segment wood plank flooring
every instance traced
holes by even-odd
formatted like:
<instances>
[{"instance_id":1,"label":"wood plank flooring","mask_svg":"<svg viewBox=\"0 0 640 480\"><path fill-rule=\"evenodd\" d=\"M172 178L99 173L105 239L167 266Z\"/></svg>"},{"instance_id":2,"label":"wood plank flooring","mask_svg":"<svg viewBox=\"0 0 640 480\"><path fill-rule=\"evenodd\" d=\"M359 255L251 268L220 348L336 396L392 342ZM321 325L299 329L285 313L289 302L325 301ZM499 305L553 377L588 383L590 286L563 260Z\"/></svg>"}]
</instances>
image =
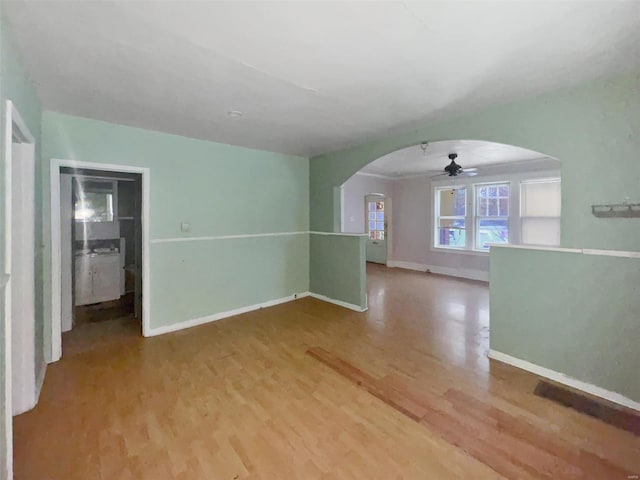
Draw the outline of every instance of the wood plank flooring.
<instances>
[{"instance_id":1,"label":"wood plank flooring","mask_svg":"<svg viewBox=\"0 0 640 480\"><path fill-rule=\"evenodd\" d=\"M555 442L555 434L541 430L529 422L507 413L454 388L450 388L440 397L429 394L416 394L411 392L411 385L401 385L396 382L388 382L386 377L376 378L321 348L313 347L306 352L409 418L438 433L452 444L460 447L470 455L507 478L525 478L530 474L535 478L573 478L577 479L601 477L606 478L631 478L633 474L620 468L603 458L578 448L566 448L563 444Z\"/></svg>"},{"instance_id":2,"label":"wood plank flooring","mask_svg":"<svg viewBox=\"0 0 640 480\"><path fill-rule=\"evenodd\" d=\"M584 392L578 391L566 386L547 381L540 381L535 388L534 393L539 396L555 401L567 407L572 408L584 414L590 415L612 425L626 430L640 437L640 412L608 401L591 395Z\"/></svg>"},{"instance_id":3,"label":"wood plank flooring","mask_svg":"<svg viewBox=\"0 0 640 480\"><path fill-rule=\"evenodd\" d=\"M368 265L369 312L361 314L309 298L147 340L139 337L139 325L125 318L81 326L63 337L63 360L49 367L38 407L14 419L16 478L37 480L166 479L302 479L419 479L423 480L577 478L612 480L640 474L640 438L533 394L538 377L488 359L488 289L486 284ZM304 352L315 346L362 371L363 379L375 379L422 408L418 422Z\"/></svg>"}]
</instances>

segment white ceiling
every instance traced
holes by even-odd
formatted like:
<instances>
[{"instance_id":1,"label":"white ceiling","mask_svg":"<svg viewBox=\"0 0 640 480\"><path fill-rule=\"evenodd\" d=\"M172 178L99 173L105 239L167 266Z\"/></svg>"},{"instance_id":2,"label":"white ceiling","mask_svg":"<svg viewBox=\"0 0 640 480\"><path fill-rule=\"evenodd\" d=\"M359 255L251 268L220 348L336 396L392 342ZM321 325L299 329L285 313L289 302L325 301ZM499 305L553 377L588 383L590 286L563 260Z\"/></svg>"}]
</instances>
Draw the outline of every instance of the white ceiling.
<instances>
[{"instance_id":1,"label":"white ceiling","mask_svg":"<svg viewBox=\"0 0 640 480\"><path fill-rule=\"evenodd\" d=\"M381 2L278 2L104 1L5 1L5 10L45 108L68 113L221 142L307 156L330 151L409 128L428 121L630 69L640 66L640 3L629 1L533 1L487 2L483 1ZM243 111L243 117L230 118L229 110Z\"/></svg>"},{"instance_id":2,"label":"white ceiling","mask_svg":"<svg viewBox=\"0 0 640 480\"><path fill-rule=\"evenodd\" d=\"M395 151L380 158L364 167L360 172L388 177L403 177L416 175L441 173L446 165L450 164L449 153L458 153L456 161L463 169L478 168L481 175L487 167L504 166L511 164L516 164L521 168L528 166L538 168L559 168L560 163L556 160L537 152L514 146L475 140L434 141L429 143L425 151L418 145Z\"/></svg>"}]
</instances>

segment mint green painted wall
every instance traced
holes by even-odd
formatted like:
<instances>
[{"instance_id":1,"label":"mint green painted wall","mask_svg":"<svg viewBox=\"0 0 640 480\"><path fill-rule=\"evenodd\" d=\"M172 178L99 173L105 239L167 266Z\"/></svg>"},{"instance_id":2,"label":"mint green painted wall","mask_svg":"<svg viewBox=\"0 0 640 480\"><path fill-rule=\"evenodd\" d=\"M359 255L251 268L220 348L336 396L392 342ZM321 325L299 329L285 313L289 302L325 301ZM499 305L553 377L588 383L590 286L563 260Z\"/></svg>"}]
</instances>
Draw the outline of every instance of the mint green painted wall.
<instances>
[{"instance_id":1,"label":"mint green painted wall","mask_svg":"<svg viewBox=\"0 0 640 480\"><path fill-rule=\"evenodd\" d=\"M591 214L591 204L640 201L640 71L615 78L602 80L473 113L467 116L429 124L419 129L310 159L310 219L312 231L330 231L338 226L335 189L366 164L392 151L425 141L456 139L477 139L521 146L558 158L562 166L562 246L640 251L640 221L636 219L600 219ZM530 254L521 249L491 257L491 344L494 349L640 400L637 366L640 362L637 345L640 310L637 290L639 265L637 260L587 257L576 259L560 258L549 252ZM314 250L311 246L311 285L327 275L322 264L333 265L338 253L328 250ZM361 268L353 267L353 274L365 275ZM354 284L362 284L359 278L353 278ZM358 258L354 252L351 262Z\"/></svg>"},{"instance_id":2,"label":"mint green painted wall","mask_svg":"<svg viewBox=\"0 0 640 480\"><path fill-rule=\"evenodd\" d=\"M491 290L500 293L491 295L491 327L490 344L493 349L621 394L635 401L640 401L640 376L637 369L640 364L640 349L637 344L640 337L640 259L503 248L493 248L490 254L490 274Z\"/></svg>"},{"instance_id":3,"label":"mint green painted wall","mask_svg":"<svg viewBox=\"0 0 640 480\"><path fill-rule=\"evenodd\" d=\"M621 202L628 196L634 201L640 201L640 160L640 71L611 79L603 80L480 111L463 117L429 124L422 128L400 135L396 135L330 154L314 157L310 162L311 229L321 231L331 231L334 225L334 204L333 187L341 184L364 165L394 150L426 141L454 139L479 139L521 146L558 158L562 164L563 189L562 194L562 246L573 246L630 250L640 250L640 222L634 219L597 219L591 215L590 204Z\"/></svg>"},{"instance_id":4,"label":"mint green painted wall","mask_svg":"<svg viewBox=\"0 0 640 480\"><path fill-rule=\"evenodd\" d=\"M0 206L0 266L0 270L4 274L4 224L5 214L4 167L5 163L4 152L6 101L11 99L36 140L36 186L40 183L42 174L39 163L40 147L40 121L41 115L40 104L35 91L22 65L21 57L14 43L2 9L2 2L0 2L0 98L1 102L0 139ZM41 211L39 207L41 196L40 188L36 188L35 198L36 208L35 229L35 242L34 246L36 267L35 272L36 287L35 310L36 317L35 360L36 376L40 373L44 361L42 328L43 324L43 302L42 291L39 287L42 282ZM5 426L0 420L0 463L2 469L0 477L5 475L4 466L6 461ZM4 384L5 372L3 342L0 342L0 384ZM0 305L0 331L4 331L5 324L4 311L4 291ZM1 403L0 408L0 418L4 419L5 404ZM0 394L0 402L4 402L4 397Z\"/></svg>"},{"instance_id":5,"label":"mint green painted wall","mask_svg":"<svg viewBox=\"0 0 640 480\"><path fill-rule=\"evenodd\" d=\"M306 232L296 235L246 238L226 240L152 244L151 253L152 304L151 315L154 327L170 325L178 319L188 319L205 317L218 312L227 311L284 297L295 293L308 292L309 236ZM176 284L175 278L183 279L180 284Z\"/></svg>"},{"instance_id":6,"label":"mint green painted wall","mask_svg":"<svg viewBox=\"0 0 640 480\"><path fill-rule=\"evenodd\" d=\"M362 236L328 235L312 234L310 236L310 291L315 293L365 308L367 304L366 297L366 273L365 269L366 237Z\"/></svg>"},{"instance_id":7,"label":"mint green painted wall","mask_svg":"<svg viewBox=\"0 0 640 480\"><path fill-rule=\"evenodd\" d=\"M49 188L50 162L52 158L146 167L150 168L151 193L150 208L150 239L307 231L309 206L308 179L308 159L214 143L51 112L43 113L43 193L45 253L45 306L50 312L50 241ZM164 326L305 291L309 288L308 235L167 243L152 243L150 251L151 281L151 328ZM183 221L191 223L192 229L188 234L179 232L179 224Z\"/></svg>"}]
</instances>

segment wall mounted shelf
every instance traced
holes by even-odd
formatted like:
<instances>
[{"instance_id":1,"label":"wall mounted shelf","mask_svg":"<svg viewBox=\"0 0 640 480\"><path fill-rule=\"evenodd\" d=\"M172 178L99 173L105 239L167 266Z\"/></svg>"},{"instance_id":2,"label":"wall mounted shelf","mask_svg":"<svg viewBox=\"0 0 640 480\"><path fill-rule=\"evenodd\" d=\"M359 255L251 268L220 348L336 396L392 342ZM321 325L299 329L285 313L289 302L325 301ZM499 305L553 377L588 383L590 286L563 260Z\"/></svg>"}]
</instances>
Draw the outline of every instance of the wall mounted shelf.
<instances>
[{"instance_id":1,"label":"wall mounted shelf","mask_svg":"<svg viewBox=\"0 0 640 480\"><path fill-rule=\"evenodd\" d=\"M623 218L640 217L640 203L622 203L620 204L612 204L592 205L592 212L594 216L601 218Z\"/></svg>"}]
</instances>

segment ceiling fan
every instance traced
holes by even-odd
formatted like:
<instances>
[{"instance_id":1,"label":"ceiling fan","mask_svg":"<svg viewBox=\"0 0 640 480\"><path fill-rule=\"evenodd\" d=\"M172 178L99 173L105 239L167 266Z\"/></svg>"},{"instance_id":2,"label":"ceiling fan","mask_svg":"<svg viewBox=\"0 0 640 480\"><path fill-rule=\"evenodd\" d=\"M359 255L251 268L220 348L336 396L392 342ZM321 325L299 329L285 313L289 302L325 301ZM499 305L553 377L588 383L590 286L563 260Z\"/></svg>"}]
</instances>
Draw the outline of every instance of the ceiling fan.
<instances>
[{"instance_id":1,"label":"ceiling fan","mask_svg":"<svg viewBox=\"0 0 640 480\"><path fill-rule=\"evenodd\" d=\"M453 177L460 176L474 176L478 174L477 168L471 168L463 169L463 167L456 163L455 160L458 156L456 153L449 153L448 158L452 161L444 169L443 173L434 176L432 177L443 176L449 176Z\"/></svg>"}]
</instances>

